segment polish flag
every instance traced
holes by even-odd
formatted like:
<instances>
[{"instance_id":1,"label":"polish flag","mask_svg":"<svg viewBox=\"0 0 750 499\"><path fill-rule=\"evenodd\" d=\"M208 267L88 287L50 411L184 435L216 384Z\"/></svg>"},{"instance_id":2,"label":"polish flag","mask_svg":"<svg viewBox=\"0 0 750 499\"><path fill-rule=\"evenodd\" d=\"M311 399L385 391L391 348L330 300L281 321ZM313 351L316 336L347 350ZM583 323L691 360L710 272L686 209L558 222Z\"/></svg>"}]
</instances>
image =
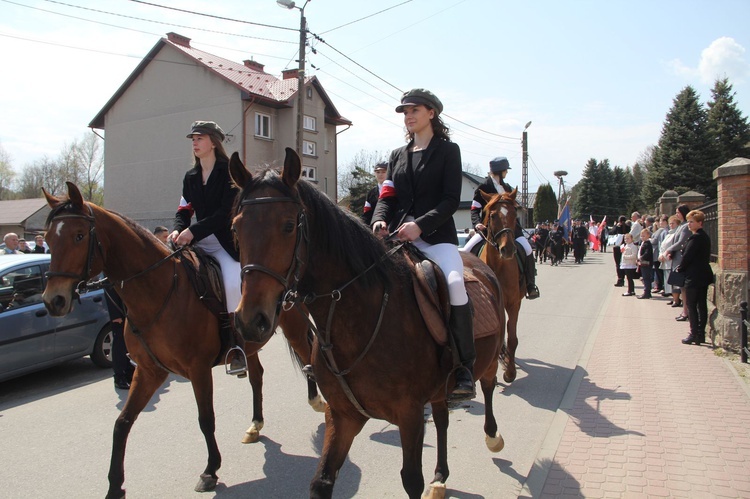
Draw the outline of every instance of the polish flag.
<instances>
[{"instance_id":1,"label":"polish flag","mask_svg":"<svg viewBox=\"0 0 750 499\"><path fill-rule=\"evenodd\" d=\"M367 202L366 200L364 207L364 213L367 213L371 211L372 209L372 207L368 200Z\"/></svg>"}]
</instances>

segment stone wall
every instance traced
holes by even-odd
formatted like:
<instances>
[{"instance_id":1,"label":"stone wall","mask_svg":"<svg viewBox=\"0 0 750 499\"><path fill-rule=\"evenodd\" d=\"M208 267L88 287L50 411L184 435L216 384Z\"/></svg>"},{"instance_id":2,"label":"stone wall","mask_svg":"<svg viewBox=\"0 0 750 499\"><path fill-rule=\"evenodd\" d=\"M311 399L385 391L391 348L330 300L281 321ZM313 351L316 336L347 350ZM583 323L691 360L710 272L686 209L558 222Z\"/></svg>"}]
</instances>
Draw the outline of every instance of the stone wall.
<instances>
[{"instance_id":1,"label":"stone wall","mask_svg":"<svg viewBox=\"0 0 750 499\"><path fill-rule=\"evenodd\" d=\"M718 188L719 238L718 245L718 267L714 289L709 289L709 301L712 301L715 308L710 315L711 334L716 345L735 351L739 351L741 322L739 308L740 301L748 301L748 273L750 269L750 215L749 211L750 187L750 159L736 158L713 171L713 178L717 180Z\"/></svg>"}]
</instances>

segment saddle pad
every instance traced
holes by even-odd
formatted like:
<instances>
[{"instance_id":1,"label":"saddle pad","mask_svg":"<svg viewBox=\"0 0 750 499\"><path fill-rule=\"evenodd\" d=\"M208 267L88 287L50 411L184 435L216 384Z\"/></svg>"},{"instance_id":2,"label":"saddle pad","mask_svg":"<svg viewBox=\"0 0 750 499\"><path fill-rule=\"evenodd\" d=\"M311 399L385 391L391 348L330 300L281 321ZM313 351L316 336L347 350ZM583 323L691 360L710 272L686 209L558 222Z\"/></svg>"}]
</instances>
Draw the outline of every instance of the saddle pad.
<instances>
[{"instance_id":1,"label":"saddle pad","mask_svg":"<svg viewBox=\"0 0 750 499\"><path fill-rule=\"evenodd\" d=\"M225 299L220 266L216 260L198 248L193 247L183 250L181 261L196 292L202 301L216 317L226 314Z\"/></svg>"},{"instance_id":2,"label":"saddle pad","mask_svg":"<svg viewBox=\"0 0 750 499\"><path fill-rule=\"evenodd\" d=\"M464 279L466 288L473 311L473 327L475 340L498 333L501 324L496 305L490 292L473 273L471 269L464 268ZM444 346L448 343L448 333L447 322L436 305L433 294L426 291L423 283L418 276L413 281L413 286L421 314L430 333L439 345ZM421 270L416 266L415 270L418 274Z\"/></svg>"}]
</instances>

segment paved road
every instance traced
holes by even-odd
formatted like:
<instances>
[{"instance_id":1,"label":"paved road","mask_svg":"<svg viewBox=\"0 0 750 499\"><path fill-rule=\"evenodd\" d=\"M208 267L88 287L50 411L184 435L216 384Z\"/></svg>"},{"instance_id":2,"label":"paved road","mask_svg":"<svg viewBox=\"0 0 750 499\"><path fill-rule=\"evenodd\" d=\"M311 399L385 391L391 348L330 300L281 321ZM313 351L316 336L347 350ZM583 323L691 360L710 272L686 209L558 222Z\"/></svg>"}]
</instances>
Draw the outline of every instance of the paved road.
<instances>
[{"instance_id":1,"label":"paved road","mask_svg":"<svg viewBox=\"0 0 750 499\"><path fill-rule=\"evenodd\" d=\"M206 455L190 384L181 378L169 378L137 421L128 442L125 486L131 498L249 497L270 498L307 498L309 482L316 467L324 430L323 417L306 406L304 378L292 367L284 340L277 335L260 354L266 370L265 411L266 424L260 443L244 445L239 441L250 420L250 385L214 369L217 437L223 458L218 491L200 496L192 490L205 464ZM541 266L538 279L543 298L523 304L519 329L518 378L511 386L499 384L493 406L507 447L499 454L491 454L483 444L483 404L477 400L452 411L449 435L449 496L465 498L517 498L535 463L590 334L601 320L604 306L611 289L612 254L593 253L582 266L566 262L559 267ZM3 446L3 497L102 497L107 489L107 475L113 423L123 404L124 393L114 391L109 373L93 367L86 358L40 373L0 384L0 440ZM382 421L370 421L358 436L337 481L334 497L404 497L399 474L401 459L397 428ZM423 462L426 480L432 476L435 460L434 426L428 421Z\"/></svg>"}]
</instances>

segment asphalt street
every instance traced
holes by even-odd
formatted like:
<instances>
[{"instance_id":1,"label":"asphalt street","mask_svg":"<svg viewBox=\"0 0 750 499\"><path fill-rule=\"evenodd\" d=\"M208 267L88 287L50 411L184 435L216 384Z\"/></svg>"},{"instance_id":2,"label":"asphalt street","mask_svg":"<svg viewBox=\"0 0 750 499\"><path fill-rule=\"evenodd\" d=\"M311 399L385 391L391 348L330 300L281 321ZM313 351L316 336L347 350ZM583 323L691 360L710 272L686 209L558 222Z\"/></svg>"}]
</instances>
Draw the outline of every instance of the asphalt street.
<instances>
[{"instance_id":1,"label":"asphalt street","mask_svg":"<svg viewBox=\"0 0 750 499\"><path fill-rule=\"evenodd\" d=\"M125 466L125 487L130 498L187 498L210 497L307 498L308 486L316 468L324 433L323 416L307 407L305 381L291 361L283 337L277 334L260 353L265 369L265 426L258 444L241 444L242 435L250 423L251 389L248 382L225 375L221 368L214 368L217 439L224 459L216 492L201 494L192 491L206 463L205 444L197 422L197 411L189 381L170 376L135 423L128 442ZM499 381L493 405L506 446L499 454L491 454L484 445L483 404L480 398L452 411L449 433L449 465L448 496L462 498L518 498L541 450L577 364L602 313L613 282L612 253L590 253L583 265L572 264L572 256L559 267L539 266L538 282L543 298L523 303L519 322L518 377L510 386ZM103 497L106 492L113 423L123 405L126 393L114 390L111 373L94 367L86 358L45 371L0 384L0 440L2 444L3 498ZM347 461L340 471L334 493L335 498L364 497L405 497L399 474L401 463L398 429L383 421L369 421L354 442ZM423 464L425 479L431 478L436 459L434 430L428 410Z\"/></svg>"}]
</instances>

